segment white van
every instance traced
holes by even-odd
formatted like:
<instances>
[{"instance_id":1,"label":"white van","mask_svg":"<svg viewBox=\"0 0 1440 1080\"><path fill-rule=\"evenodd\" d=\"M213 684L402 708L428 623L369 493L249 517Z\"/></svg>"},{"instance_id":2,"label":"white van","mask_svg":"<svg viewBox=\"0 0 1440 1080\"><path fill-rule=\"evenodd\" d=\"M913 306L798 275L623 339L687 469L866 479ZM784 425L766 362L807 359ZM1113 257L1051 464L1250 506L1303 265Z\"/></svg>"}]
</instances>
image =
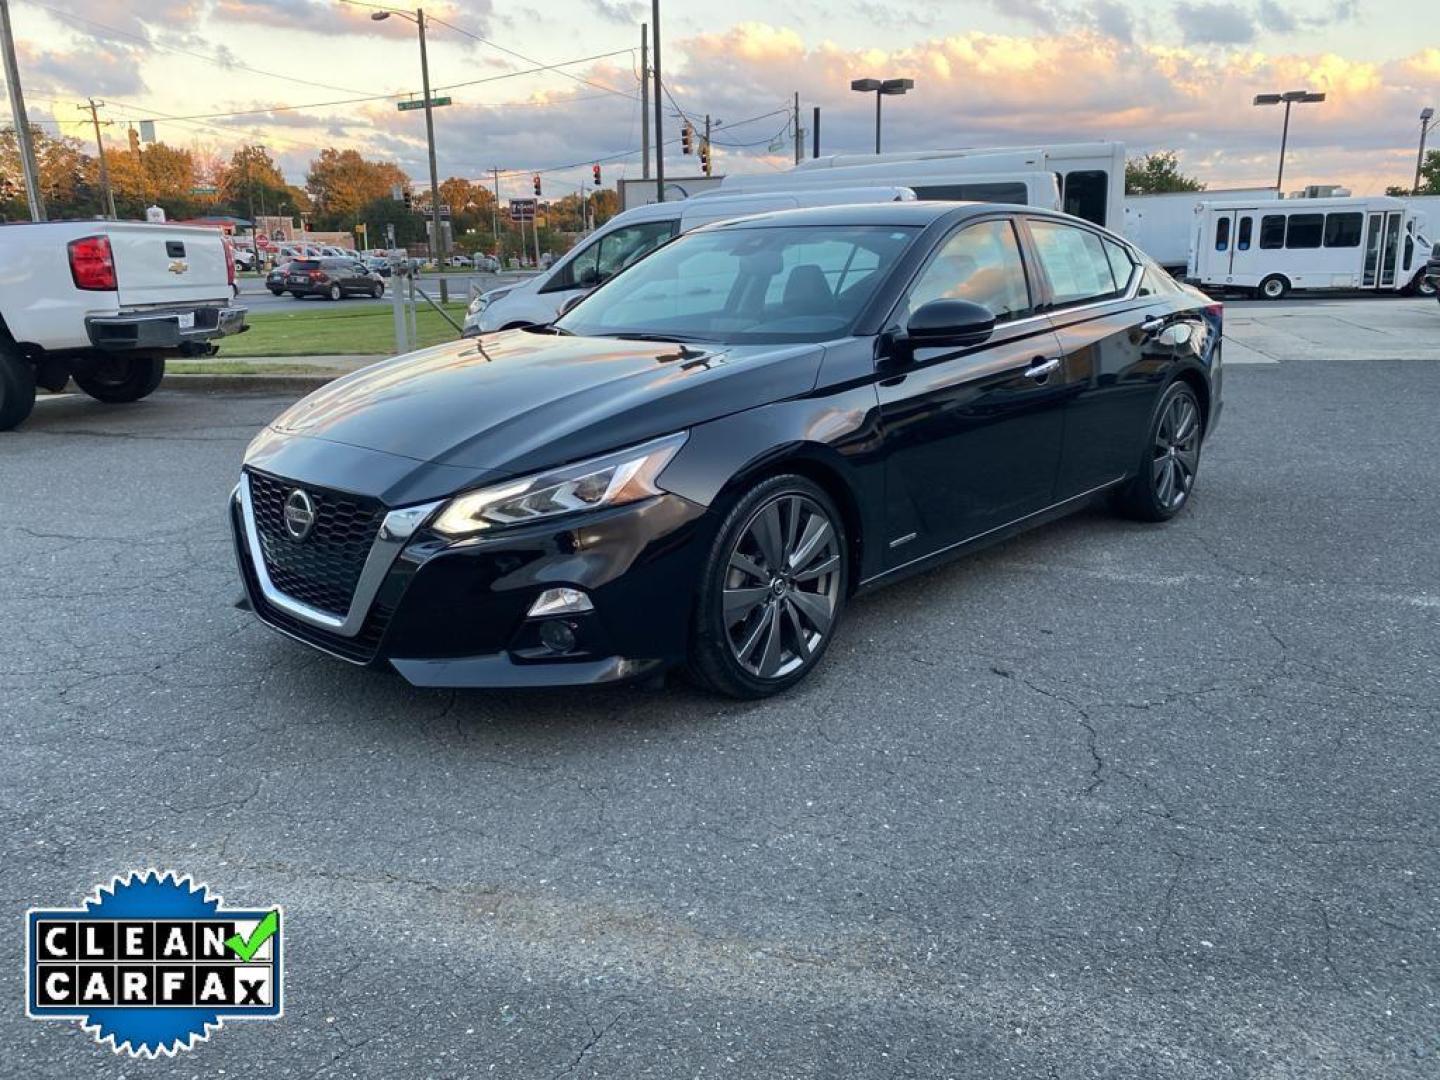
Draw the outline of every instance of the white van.
<instances>
[{"instance_id":1,"label":"white van","mask_svg":"<svg viewBox=\"0 0 1440 1080\"><path fill-rule=\"evenodd\" d=\"M1382 291L1419 291L1424 288L1425 264L1430 246L1424 237L1424 215L1411 210L1402 200L1388 197L1345 197L1257 202L1202 202L1197 208L1187 272L1188 279L1203 287L1225 287L1250 291L1266 299L1280 299L1292 289L1356 289Z\"/></svg>"},{"instance_id":2,"label":"white van","mask_svg":"<svg viewBox=\"0 0 1440 1080\"><path fill-rule=\"evenodd\" d=\"M782 190L794 185L825 183L864 184L901 184L915 190L918 199L968 200L1018 203L1056 208L1119 232L1123 227L1125 148L1121 142L1099 142L1032 146L932 150L871 155L843 155L808 159L781 174L753 174L726 177L718 193L746 190ZM1009 182L1010 192L997 194L968 186ZM1051 195L1042 198L1030 186L1036 173ZM1026 184L1026 198L1018 198L1017 181Z\"/></svg>"},{"instance_id":3,"label":"white van","mask_svg":"<svg viewBox=\"0 0 1440 1080\"><path fill-rule=\"evenodd\" d=\"M889 186L758 193L729 196L714 195L634 207L615 216L544 271L520 283L487 291L474 299L468 308L461 335L468 337L499 330L553 322L567 304L675 236L705 224L782 209L873 202L912 201L916 194L905 187Z\"/></svg>"}]
</instances>

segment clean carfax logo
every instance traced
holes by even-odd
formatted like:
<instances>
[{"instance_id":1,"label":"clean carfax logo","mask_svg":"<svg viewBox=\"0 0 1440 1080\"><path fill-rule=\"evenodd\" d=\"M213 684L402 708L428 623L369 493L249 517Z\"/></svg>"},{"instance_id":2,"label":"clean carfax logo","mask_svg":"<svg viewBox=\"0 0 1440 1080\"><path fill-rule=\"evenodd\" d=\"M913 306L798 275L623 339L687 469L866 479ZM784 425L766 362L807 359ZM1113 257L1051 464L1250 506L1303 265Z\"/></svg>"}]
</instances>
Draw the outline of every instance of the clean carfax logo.
<instances>
[{"instance_id":1,"label":"clean carfax logo","mask_svg":"<svg viewBox=\"0 0 1440 1080\"><path fill-rule=\"evenodd\" d=\"M74 909L30 909L27 913L27 1015L36 1019L74 1018L101 1043L135 1056L171 1055L204 1040L228 1018L273 1019L282 1014L282 915L278 907L255 910L228 909L187 876L151 870L116 878Z\"/></svg>"}]
</instances>

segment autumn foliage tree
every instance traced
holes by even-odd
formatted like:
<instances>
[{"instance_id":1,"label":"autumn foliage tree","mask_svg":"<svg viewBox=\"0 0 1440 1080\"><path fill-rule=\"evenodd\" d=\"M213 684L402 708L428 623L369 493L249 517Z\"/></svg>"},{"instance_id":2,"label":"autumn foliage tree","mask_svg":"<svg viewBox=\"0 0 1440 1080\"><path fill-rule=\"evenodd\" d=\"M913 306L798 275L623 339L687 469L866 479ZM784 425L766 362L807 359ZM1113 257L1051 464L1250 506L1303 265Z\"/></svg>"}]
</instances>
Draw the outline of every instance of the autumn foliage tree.
<instances>
[{"instance_id":1,"label":"autumn foliage tree","mask_svg":"<svg viewBox=\"0 0 1440 1080\"><path fill-rule=\"evenodd\" d=\"M366 160L358 151L326 148L311 163L306 179L306 186L314 205L317 228L349 230L362 219L362 211L377 200L390 196L393 186L409 189L409 179L395 163Z\"/></svg>"}]
</instances>

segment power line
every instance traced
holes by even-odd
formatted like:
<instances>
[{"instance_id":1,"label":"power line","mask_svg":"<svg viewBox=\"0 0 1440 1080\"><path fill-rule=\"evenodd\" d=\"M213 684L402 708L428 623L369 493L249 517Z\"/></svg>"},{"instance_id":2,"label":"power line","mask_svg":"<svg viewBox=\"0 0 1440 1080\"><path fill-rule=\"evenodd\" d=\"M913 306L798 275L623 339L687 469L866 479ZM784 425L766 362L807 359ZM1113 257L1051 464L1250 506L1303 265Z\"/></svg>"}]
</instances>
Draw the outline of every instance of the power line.
<instances>
[{"instance_id":1,"label":"power line","mask_svg":"<svg viewBox=\"0 0 1440 1080\"><path fill-rule=\"evenodd\" d=\"M116 36L138 42L153 50L157 49L191 57L227 67L234 67L271 78L277 78L313 87L351 93L362 93L354 88L312 81L278 72L256 68L237 60L198 52L164 44L143 36L130 33L94 20L67 12L36 0L30 0L33 4L68 22L79 23L98 28ZM100 36L92 33L92 37Z\"/></svg>"}]
</instances>

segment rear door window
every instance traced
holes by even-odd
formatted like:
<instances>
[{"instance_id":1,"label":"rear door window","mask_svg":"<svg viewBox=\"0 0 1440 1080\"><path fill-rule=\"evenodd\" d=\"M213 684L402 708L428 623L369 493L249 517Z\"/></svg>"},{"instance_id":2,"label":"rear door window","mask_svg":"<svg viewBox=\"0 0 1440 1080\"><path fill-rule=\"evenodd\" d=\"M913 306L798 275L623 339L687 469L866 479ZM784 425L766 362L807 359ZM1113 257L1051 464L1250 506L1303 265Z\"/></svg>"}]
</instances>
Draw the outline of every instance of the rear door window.
<instances>
[{"instance_id":1,"label":"rear door window","mask_svg":"<svg viewBox=\"0 0 1440 1080\"><path fill-rule=\"evenodd\" d=\"M1102 239L1096 233L1061 223L1031 218L1029 226L1039 261L1050 283L1055 306L1064 306L1110 298L1120 294Z\"/></svg>"}]
</instances>

